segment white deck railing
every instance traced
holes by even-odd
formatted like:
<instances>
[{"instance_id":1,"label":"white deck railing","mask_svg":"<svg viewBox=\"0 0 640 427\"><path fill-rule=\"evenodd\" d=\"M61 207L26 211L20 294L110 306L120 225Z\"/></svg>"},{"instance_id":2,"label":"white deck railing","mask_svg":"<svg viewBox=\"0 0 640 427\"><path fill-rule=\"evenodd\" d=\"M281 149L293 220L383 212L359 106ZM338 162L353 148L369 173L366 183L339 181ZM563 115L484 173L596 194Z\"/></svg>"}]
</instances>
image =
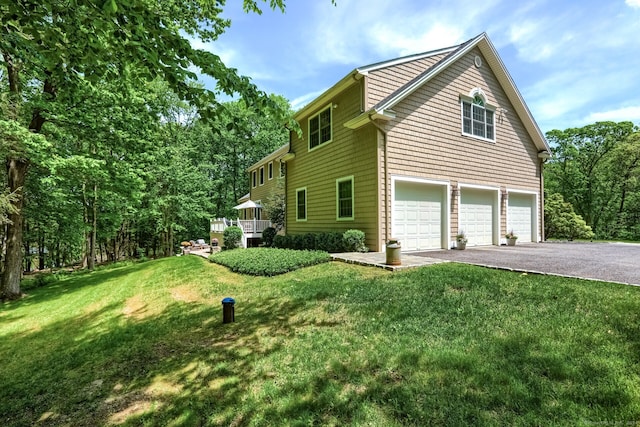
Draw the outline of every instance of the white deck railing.
<instances>
[{"instance_id":1,"label":"white deck railing","mask_svg":"<svg viewBox=\"0 0 640 427\"><path fill-rule=\"evenodd\" d=\"M217 218L211 221L211 232L215 232L222 233L227 227L234 226L240 227L243 232L242 241L243 247L246 247L246 241L247 237L261 237L261 234L265 229L272 226L271 222L268 220L259 220L255 219L249 220L241 220L239 219L233 220L225 218ZM258 233L260 236L256 236Z\"/></svg>"}]
</instances>

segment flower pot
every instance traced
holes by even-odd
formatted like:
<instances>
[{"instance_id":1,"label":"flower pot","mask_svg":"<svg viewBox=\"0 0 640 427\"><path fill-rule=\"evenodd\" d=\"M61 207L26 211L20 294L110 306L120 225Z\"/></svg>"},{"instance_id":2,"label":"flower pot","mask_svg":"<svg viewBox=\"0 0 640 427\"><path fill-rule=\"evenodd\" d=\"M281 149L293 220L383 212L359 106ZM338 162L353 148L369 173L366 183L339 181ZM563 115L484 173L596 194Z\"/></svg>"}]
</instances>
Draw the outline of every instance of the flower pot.
<instances>
[{"instance_id":1,"label":"flower pot","mask_svg":"<svg viewBox=\"0 0 640 427\"><path fill-rule=\"evenodd\" d=\"M455 249L460 250L464 250L466 247L466 242L458 241L457 240Z\"/></svg>"},{"instance_id":2,"label":"flower pot","mask_svg":"<svg viewBox=\"0 0 640 427\"><path fill-rule=\"evenodd\" d=\"M515 238L507 238L507 245L510 246L515 246L516 244L517 239Z\"/></svg>"}]
</instances>

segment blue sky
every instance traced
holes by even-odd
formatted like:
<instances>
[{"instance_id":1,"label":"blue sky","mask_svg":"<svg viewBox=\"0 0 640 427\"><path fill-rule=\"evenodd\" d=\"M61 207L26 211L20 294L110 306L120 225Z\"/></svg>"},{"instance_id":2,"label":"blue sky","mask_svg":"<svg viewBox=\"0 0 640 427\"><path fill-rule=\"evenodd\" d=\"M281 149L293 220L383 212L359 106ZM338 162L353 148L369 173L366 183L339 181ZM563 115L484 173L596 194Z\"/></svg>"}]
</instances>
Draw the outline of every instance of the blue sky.
<instances>
[{"instance_id":1,"label":"blue sky","mask_svg":"<svg viewBox=\"0 0 640 427\"><path fill-rule=\"evenodd\" d=\"M334 7L329 0L288 0L285 14L267 9L262 15L243 13L240 0L229 0L223 15L232 21L231 27L215 42L204 46L198 42L194 44L220 55L226 65L236 68L266 92L279 94L290 100L295 109L300 108L327 89L355 68L384 60L459 44L483 32L487 32L543 132L581 126L603 120L629 120L640 126L640 0L542 0L533 2L505 0L392 0L338 0Z\"/></svg>"}]
</instances>

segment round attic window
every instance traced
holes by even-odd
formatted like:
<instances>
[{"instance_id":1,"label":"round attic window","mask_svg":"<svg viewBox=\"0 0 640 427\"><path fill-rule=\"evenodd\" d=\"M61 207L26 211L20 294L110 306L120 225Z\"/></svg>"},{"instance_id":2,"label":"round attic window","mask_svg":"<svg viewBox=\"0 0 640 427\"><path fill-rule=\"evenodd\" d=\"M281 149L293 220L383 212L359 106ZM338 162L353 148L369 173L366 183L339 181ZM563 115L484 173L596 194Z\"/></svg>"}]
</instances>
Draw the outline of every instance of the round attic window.
<instances>
[{"instance_id":1,"label":"round attic window","mask_svg":"<svg viewBox=\"0 0 640 427\"><path fill-rule=\"evenodd\" d=\"M481 67L482 65L482 60L480 56L476 55L474 59L474 63L477 68Z\"/></svg>"}]
</instances>

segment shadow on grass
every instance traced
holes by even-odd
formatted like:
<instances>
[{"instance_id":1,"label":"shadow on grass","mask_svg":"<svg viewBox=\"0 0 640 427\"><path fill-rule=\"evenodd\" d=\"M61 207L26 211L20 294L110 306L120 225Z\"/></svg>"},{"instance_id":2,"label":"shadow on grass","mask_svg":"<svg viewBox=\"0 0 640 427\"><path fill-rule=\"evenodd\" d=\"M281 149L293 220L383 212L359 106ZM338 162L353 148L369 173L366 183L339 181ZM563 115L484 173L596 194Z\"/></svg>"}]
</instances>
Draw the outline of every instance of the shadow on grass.
<instances>
[{"instance_id":1,"label":"shadow on grass","mask_svg":"<svg viewBox=\"0 0 640 427\"><path fill-rule=\"evenodd\" d=\"M592 348L552 341L535 317L485 316L482 312L494 300L501 299L515 311L537 302L529 295L515 296L494 284L500 272L485 273L474 267L438 267L433 275L421 271L366 281L342 272L356 268L330 266L338 274L303 279L305 272L263 282L282 291L253 300L250 306L237 306L235 324L221 324L221 305L176 302L154 316L104 315L119 308L117 303L38 330L4 337L12 346L3 348L1 374L0 421L3 425L298 425L571 425L590 422L640 420L637 371L623 365L639 366L638 355L630 356L626 348ZM640 341L637 330L617 318L609 323L616 326L635 349ZM548 312L569 311L573 300L552 298ZM514 322L500 329L495 317ZM610 342L596 339L585 344L602 345ZM308 271L319 272L328 267L320 266ZM637 323L638 315L624 318Z\"/></svg>"},{"instance_id":2,"label":"shadow on grass","mask_svg":"<svg viewBox=\"0 0 640 427\"><path fill-rule=\"evenodd\" d=\"M39 287L34 284L28 283L37 280L34 278L29 278L23 289L24 296L20 300L14 301L0 302L1 311L8 312L18 307L37 304L62 298L74 292L85 288L104 284L105 282L117 279L134 273L143 271L148 269L153 270L158 263L164 260L158 260L153 263L149 262L131 263L124 263L120 265L112 265L107 268L96 270L92 272L85 270L81 270L73 272L60 272L48 274L43 274L44 277L49 277L49 279L45 279L46 285Z\"/></svg>"}]
</instances>

